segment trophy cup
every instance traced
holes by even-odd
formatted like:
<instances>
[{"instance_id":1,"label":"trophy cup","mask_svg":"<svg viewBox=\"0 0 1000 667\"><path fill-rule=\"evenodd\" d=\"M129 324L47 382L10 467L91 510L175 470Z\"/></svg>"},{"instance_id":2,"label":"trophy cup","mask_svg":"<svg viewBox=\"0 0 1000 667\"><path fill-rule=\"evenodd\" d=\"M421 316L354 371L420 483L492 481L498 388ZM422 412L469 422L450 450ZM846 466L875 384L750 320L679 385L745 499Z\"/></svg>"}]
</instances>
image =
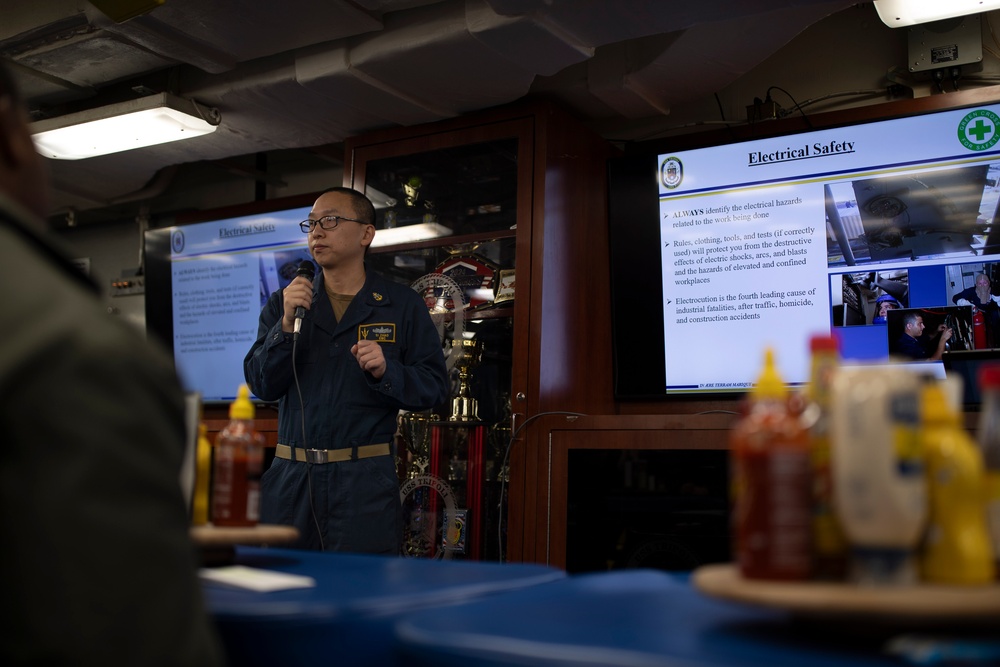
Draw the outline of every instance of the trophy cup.
<instances>
[{"instance_id":1,"label":"trophy cup","mask_svg":"<svg viewBox=\"0 0 1000 667\"><path fill-rule=\"evenodd\" d=\"M470 390L469 381L472 371L481 361L483 350L482 342L473 338L462 338L452 340L452 354L455 358L454 366L458 371L459 385L455 395L452 399L452 412L449 421L458 422L464 422L479 421L478 412L478 401L470 396Z\"/></svg>"},{"instance_id":2,"label":"trophy cup","mask_svg":"<svg viewBox=\"0 0 1000 667\"><path fill-rule=\"evenodd\" d=\"M427 412L407 412L399 418L400 431L411 455L410 463L407 468L407 479L412 479L426 473L429 463L430 452L431 422L438 421L438 416Z\"/></svg>"},{"instance_id":3,"label":"trophy cup","mask_svg":"<svg viewBox=\"0 0 1000 667\"><path fill-rule=\"evenodd\" d=\"M427 478L430 461L431 445L431 424L439 419L438 415L427 412L406 412L398 418L399 429L409 454L405 484L401 487L402 501L405 518L403 530L403 544L405 554L410 557L430 557L434 552L436 537L437 513L433 496L434 492L427 484Z\"/></svg>"}]
</instances>

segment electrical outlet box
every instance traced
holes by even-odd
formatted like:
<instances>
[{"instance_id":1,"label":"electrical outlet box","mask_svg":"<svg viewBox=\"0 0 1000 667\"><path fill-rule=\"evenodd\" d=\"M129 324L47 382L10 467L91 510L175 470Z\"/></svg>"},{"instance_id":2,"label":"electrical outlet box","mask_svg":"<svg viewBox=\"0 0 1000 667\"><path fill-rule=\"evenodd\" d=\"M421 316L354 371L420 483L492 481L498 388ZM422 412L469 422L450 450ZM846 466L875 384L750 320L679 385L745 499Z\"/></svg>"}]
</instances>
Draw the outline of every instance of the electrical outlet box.
<instances>
[{"instance_id":1,"label":"electrical outlet box","mask_svg":"<svg viewBox=\"0 0 1000 667\"><path fill-rule=\"evenodd\" d=\"M754 104L746 106L747 118L747 122L752 123L768 120L774 120L779 117L780 107L775 101L765 101L763 102L755 102Z\"/></svg>"},{"instance_id":2,"label":"electrical outlet box","mask_svg":"<svg viewBox=\"0 0 1000 667\"><path fill-rule=\"evenodd\" d=\"M949 67L954 67L982 62L983 58L981 17L977 14L912 26L908 30L908 70L913 73Z\"/></svg>"},{"instance_id":3,"label":"electrical outlet box","mask_svg":"<svg viewBox=\"0 0 1000 667\"><path fill-rule=\"evenodd\" d=\"M144 294L144 281L142 277L131 277L129 278L122 278L111 281L111 285L110 296L115 297Z\"/></svg>"}]
</instances>

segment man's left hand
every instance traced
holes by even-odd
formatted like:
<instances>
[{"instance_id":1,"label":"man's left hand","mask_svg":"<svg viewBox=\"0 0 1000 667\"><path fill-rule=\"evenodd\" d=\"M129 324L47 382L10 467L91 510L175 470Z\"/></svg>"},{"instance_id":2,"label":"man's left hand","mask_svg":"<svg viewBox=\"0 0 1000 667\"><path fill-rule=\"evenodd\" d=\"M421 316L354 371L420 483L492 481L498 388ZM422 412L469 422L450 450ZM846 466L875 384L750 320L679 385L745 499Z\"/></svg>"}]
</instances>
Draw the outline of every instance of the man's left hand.
<instances>
[{"instance_id":1,"label":"man's left hand","mask_svg":"<svg viewBox=\"0 0 1000 667\"><path fill-rule=\"evenodd\" d=\"M373 375L377 379L381 379L385 372L386 366L385 358L381 346L377 342L370 340L360 340L352 347L351 351L357 360L361 369Z\"/></svg>"}]
</instances>

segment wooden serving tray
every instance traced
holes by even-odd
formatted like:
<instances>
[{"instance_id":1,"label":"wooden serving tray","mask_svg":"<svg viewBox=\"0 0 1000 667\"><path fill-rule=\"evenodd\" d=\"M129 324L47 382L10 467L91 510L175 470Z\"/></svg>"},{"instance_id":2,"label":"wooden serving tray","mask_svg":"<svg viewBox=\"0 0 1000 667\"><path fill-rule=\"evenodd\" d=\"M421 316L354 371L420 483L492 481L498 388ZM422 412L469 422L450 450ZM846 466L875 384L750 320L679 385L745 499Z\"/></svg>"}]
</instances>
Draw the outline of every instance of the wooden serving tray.
<instances>
[{"instance_id":1,"label":"wooden serving tray","mask_svg":"<svg viewBox=\"0 0 1000 667\"><path fill-rule=\"evenodd\" d=\"M298 529L292 526L267 524L260 524L248 527L224 527L207 524L190 528L191 539L198 549L202 566L212 566L227 565L234 562L236 545L257 546L269 546L287 543L297 539L299 535Z\"/></svg>"},{"instance_id":2,"label":"wooden serving tray","mask_svg":"<svg viewBox=\"0 0 1000 667\"><path fill-rule=\"evenodd\" d=\"M191 537L195 544L201 547L216 547L238 545L246 545L259 546L285 543L295 540L299 535L298 529L292 526L265 524L247 527L224 527L208 524L200 526L193 526L190 530Z\"/></svg>"},{"instance_id":3,"label":"wooden serving tray","mask_svg":"<svg viewBox=\"0 0 1000 667\"><path fill-rule=\"evenodd\" d=\"M699 591L713 597L786 610L798 615L847 620L858 623L877 621L906 625L947 624L986 621L1000 625L1000 584L968 586L920 584L908 586L866 586L844 583L804 582L783 582L745 579L734 564L701 566L692 575L692 582Z\"/></svg>"}]
</instances>

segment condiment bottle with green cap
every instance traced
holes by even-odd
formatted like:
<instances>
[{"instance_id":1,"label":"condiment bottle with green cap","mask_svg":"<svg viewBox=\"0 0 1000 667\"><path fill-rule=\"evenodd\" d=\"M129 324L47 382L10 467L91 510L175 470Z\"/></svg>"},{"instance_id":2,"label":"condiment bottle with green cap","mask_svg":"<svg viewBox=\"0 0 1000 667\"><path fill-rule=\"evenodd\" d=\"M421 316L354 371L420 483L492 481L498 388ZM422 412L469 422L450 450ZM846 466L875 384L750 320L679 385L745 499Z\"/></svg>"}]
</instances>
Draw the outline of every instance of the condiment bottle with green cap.
<instances>
[{"instance_id":1,"label":"condiment bottle with green cap","mask_svg":"<svg viewBox=\"0 0 1000 667\"><path fill-rule=\"evenodd\" d=\"M249 397L249 389L246 384L239 386L238 395L230 407L230 422L218 435L214 451L214 464L211 508L212 523L217 526L253 526L258 523L260 510L260 494L259 485L263 464L264 437L254 429L255 408Z\"/></svg>"},{"instance_id":2,"label":"condiment bottle with green cap","mask_svg":"<svg viewBox=\"0 0 1000 667\"><path fill-rule=\"evenodd\" d=\"M730 441L732 480L734 553L741 575L746 578L790 581L809 579L811 572L811 467L808 435L800 420L788 407L788 390L775 365L774 351L769 348L765 351L764 367L748 399L747 413L732 429Z\"/></svg>"}]
</instances>

